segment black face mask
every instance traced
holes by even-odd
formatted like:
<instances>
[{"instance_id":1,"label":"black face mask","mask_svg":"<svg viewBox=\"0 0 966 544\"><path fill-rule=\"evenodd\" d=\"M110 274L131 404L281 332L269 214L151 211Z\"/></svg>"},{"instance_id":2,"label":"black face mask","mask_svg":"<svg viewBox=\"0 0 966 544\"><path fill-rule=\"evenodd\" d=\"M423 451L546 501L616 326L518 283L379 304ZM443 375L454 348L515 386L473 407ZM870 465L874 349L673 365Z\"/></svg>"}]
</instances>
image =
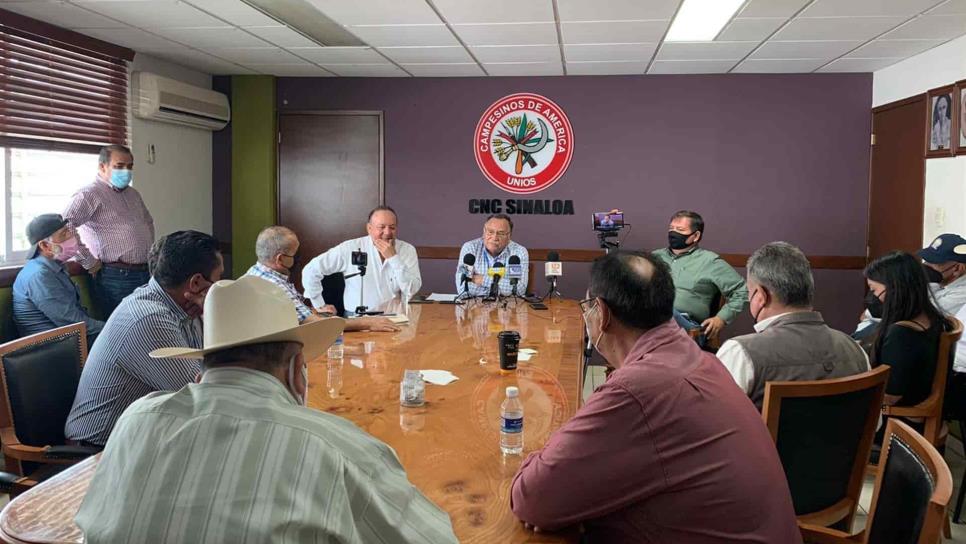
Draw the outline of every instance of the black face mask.
<instances>
[{"instance_id":1,"label":"black face mask","mask_svg":"<svg viewBox=\"0 0 966 544\"><path fill-rule=\"evenodd\" d=\"M874 293L870 291L865 298L865 305L870 314L873 318L880 319L882 318L883 308L883 303Z\"/></svg>"},{"instance_id":2,"label":"black face mask","mask_svg":"<svg viewBox=\"0 0 966 544\"><path fill-rule=\"evenodd\" d=\"M673 231L669 231L668 234L669 247L674 250L680 250L688 248L691 244L687 244L687 239L695 233L688 234L684 234Z\"/></svg>"},{"instance_id":3,"label":"black face mask","mask_svg":"<svg viewBox=\"0 0 966 544\"><path fill-rule=\"evenodd\" d=\"M926 275L927 279L929 283L942 283L943 279L943 273L925 264L923 264L923 269Z\"/></svg>"}]
</instances>

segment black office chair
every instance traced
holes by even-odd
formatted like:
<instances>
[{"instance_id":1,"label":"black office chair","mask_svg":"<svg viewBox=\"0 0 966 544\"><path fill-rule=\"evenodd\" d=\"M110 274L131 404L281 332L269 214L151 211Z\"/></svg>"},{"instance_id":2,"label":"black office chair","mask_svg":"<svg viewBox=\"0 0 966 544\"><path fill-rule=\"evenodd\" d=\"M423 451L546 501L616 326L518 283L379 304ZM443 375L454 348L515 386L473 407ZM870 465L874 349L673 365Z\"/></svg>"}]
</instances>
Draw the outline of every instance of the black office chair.
<instances>
[{"instance_id":1,"label":"black office chair","mask_svg":"<svg viewBox=\"0 0 966 544\"><path fill-rule=\"evenodd\" d=\"M346 309L344 305L344 301L345 281L342 272L324 276L321 283L325 300L327 304L331 304L336 308L338 316L345 317L346 313Z\"/></svg>"}]
</instances>

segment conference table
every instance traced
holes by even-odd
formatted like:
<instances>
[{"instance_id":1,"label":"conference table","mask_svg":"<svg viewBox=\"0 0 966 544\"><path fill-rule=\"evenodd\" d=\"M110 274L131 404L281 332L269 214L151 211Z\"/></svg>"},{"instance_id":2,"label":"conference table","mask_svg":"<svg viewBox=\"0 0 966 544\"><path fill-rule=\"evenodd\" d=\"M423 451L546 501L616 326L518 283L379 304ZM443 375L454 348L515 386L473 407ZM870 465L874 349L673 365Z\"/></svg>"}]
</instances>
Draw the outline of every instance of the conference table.
<instances>
[{"instance_id":1,"label":"conference table","mask_svg":"<svg viewBox=\"0 0 966 544\"><path fill-rule=\"evenodd\" d=\"M538 534L525 529L508 508L511 481L525 456L545 443L552 432L573 415L579 405L582 386L582 349L583 325L576 301L550 300L547 310L533 310L521 300L503 303L431 304L391 304L389 308L410 319L397 333L346 332L343 359L319 358L309 362L309 406L348 419L395 449L412 483L450 515L457 538L464 543L568 543L580 540L577 530ZM0 537L9 542L81 543L82 536L73 519L96 467L98 457L92 457L15 498L0 514ZM524 455L502 455L499 445L500 409L507 386L518 386L524 407ZM413 409L399 404L400 383L405 370L448 370L460 379L445 385L425 384L425 405ZM519 361L516 372L500 372L497 335L501 330L517 330L521 336L520 348L536 350L527 361Z\"/></svg>"}]
</instances>

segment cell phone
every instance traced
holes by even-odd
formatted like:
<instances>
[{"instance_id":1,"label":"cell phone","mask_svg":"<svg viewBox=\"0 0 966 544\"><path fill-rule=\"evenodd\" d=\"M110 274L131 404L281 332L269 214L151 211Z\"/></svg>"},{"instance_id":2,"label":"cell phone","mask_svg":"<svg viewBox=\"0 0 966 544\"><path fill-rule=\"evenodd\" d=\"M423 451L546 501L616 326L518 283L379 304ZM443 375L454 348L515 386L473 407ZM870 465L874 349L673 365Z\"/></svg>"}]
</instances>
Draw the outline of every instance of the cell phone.
<instances>
[{"instance_id":1,"label":"cell phone","mask_svg":"<svg viewBox=\"0 0 966 544\"><path fill-rule=\"evenodd\" d=\"M535 310L548 310L548 306L540 302L536 302L538 303L530 303L530 307Z\"/></svg>"},{"instance_id":2,"label":"cell phone","mask_svg":"<svg viewBox=\"0 0 966 544\"><path fill-rule=\"evenodd\" d=\"M539 297L535 295L531 294L524 296L526 302L531 303L541 303L542 299Z\"/></svg>"},{"instance_id":3,"label":"cell phone","mask_svg":"<svg viewBox=\"0 0 966 544\"><path fill-rule=\"evenodd\" d=\"M595 212L593 215L593 229L596 231L616 231L622 229L624 225L623 213Z\"/></svg>"},{"instance_id":4,"label":"cell phone","mask_svg":"<svg viewBox=\"0 0 966 544\"><path fill-rule=\"evenodd\" d=\"M353 251L351 254L351 264L354 266L367 266L368 256L366 252L360 251Z\"/></svg>"}]
</instances>

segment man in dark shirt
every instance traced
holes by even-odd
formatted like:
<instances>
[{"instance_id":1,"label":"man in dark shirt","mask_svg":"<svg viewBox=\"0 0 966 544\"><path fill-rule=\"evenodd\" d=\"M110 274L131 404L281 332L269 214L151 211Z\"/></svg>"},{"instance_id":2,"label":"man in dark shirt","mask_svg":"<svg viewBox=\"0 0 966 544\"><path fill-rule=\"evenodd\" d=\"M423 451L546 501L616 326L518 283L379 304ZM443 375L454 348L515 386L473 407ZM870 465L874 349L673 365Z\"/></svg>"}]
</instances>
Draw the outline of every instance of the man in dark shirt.
<instances>
[{"instance_id":1,"label":"man in dark shirt","mask_svg":"<svg viewBox=\"0 0 966 544\"><path fill-rule=\"evenodd\" d=\"M728 543L793 544L801 542L789 491L775 446L757 410L716 357L702 351L672 319L675 290L668 267L650 254L619 252L597 258L592 267L588 298L580 303L587 330L596 349L616 368L573 417L555 433L543 449L527 457L511 485L511 509L528 525L549 530L582 523L591 541L610 543Z\"/></svg>"}]
</instances>

